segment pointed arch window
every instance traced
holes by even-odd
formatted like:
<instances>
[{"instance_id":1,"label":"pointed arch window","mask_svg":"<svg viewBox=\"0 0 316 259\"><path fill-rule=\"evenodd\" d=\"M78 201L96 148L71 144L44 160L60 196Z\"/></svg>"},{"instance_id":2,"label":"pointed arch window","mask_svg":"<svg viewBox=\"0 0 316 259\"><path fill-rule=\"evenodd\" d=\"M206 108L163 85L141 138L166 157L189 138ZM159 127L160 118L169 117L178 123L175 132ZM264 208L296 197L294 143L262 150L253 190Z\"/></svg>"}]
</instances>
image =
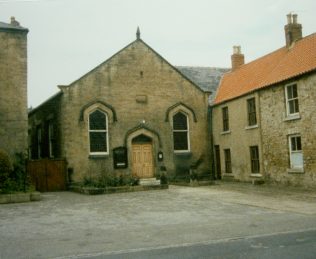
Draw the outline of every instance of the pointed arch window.
<instances>
[{"instance_id":1,"label":"pointed arch window","mask_svg":"<svg viewBox=\"0 0 316 259\"><path fill-rule=\"evenodd\" d=\"M108 121L107 114L97 109L89 114L89 146L90 154L95 155L99 155L108 154Z\"/></svg>"},{"instance_id":2,"label":"pointed arch window","mask_svg":"<svg viewBox=\"0 0 316 259\"><path fill-rule=\"evenodd\" d=\"M189 127L188 116L182 112L179 112L174 115L173 116L173 135L174 151L177 152L185 152L190 150L189 133Z\"/></svg>"}]
</instances>

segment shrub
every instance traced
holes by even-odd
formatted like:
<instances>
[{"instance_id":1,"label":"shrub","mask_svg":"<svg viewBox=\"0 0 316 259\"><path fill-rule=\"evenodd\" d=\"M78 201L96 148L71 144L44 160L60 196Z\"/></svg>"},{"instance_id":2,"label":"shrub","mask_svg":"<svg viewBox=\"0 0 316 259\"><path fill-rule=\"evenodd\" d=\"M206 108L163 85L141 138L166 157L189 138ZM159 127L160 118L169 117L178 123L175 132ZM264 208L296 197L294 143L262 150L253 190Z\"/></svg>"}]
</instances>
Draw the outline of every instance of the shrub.
<instances>
[{"instance_id":1,"label":"shrub","mask_svg":"<svg viewBox=\"0 0 316 259\"><path fill-rule=\"evenodd\" d=\"M26 191L26 189L29 189L29 182L26 174L25 165L25 157L23 153L19 153L15 154L14 164L12 165L10 158L7 153L0 149L0 193L9 193L21 191Z\"/></svg>"},{"instance_id":2,"label":"shrub","mask_svg":"<svg viewBox=\"0 0 316 259\"><path fill-rule=\"evenodd\" d=\"M26 190L29 186L29 180L26 173L26 169L25 167L26 161L25 154L21 152L22 153L16 153L15 155L15 159L13 165L13 170L10 176L11 180L14 182L15 186L15 191L26 191Z\"/></svg>"},{"instance_id":3,"label":"shrub","mask_svg":"<svg viewBox=\"0 0 316 259\"><path fill-rule=\"evenodd\" d=\"M127 186L127 185L134 186L139 184L139 179L131 176L129 175L123 175L123 174L118 176L115 174L105 174L100 176L100 177L96 179L92 179L91 177L84 177L83 186L95 187L100 188L110 187Z\"/></svg>"},{"instance_id":4,"label":"shrub","mask_svg":"<svg viewBox=\"0 0 316 259\"><path fill-rule=\"evenodd\" d=\"M4 151L2 150L0 150L0 192L3 193L9 192L10 186L11 188L10 174L12 170L12 166L9 155Z\"/></svg>"},{"instance_id":5,"label":"shrub","mask_svg":"<svg viewBox=\"0 0 316 259\"><path fill-rule=\"evenodd\" d=\"M168 184L168 179L165 173L162 173L160 177L160 183L163 184Z\"/></svg>"},{"instance_id":6,"label":"shrub","mask_svg":"<svg viewBox=\"0 0 316 259\"><path fill-rule=\"evenodd\" d=\"M9 156L5 151L1 150L0 151L0 184L9 177L12 170L12 165Z\"/></svg>"}]
</instances>

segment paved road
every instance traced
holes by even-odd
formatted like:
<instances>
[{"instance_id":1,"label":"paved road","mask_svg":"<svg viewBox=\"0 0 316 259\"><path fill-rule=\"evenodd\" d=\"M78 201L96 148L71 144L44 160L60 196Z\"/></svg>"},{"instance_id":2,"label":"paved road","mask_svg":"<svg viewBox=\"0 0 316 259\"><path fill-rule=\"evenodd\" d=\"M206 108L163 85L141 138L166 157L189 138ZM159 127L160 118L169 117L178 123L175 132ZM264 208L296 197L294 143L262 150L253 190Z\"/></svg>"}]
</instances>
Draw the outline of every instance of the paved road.
<instances>
[{"instance_id":1,"label":"paved road","mask_svg":"<svg viewBox=\"0 0 316 259\"><path fill-rule=\"evenodd\" d=\"M19 204L0 205L0 258L74 258L89 254L93 255L138 249L150 249L154 247L181 247L185 244L211 244L218 241L249 237L310 230L316 228L316 192L285 188L223 183L215 186L202 187L196 188L172 186L167 190L92 196L88 196L66 192L44 194L42 201L38 202Z\"/></svg>"},{"instance_id":2,"label":"paved road","mask_svg":"<svg viewBox=\"0 0 316 259\"><path fill-rule=\"evenodd\" d=\"M130 251L110 253L101 253L94 255L83 255L79 258L94 259L129 259L133 258L144 259L159 259L163 258L168 259L173 259L177 258L186 259L192 258L196 259L209 258L236 259L234 258L251 259L255 258L258 259L285 258L290 259L314 259L316 256L316 230L312 230L310 231L283 233L253 237L231 239L206 242L199 244L188 244L180 246L142 249L138 249Z\"/></svg>"}]
</instances>

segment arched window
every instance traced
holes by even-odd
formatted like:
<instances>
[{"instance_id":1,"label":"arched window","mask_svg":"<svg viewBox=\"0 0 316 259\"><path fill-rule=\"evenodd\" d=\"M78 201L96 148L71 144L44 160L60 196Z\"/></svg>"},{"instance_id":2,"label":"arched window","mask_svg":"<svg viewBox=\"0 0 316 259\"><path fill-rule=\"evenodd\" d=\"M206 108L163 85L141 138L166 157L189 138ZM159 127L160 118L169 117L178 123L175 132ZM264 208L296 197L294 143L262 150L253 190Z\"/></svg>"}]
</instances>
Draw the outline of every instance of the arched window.
<instances>
[{"instance_id":1,"label":"arched window","mask_svg":"<svg viewBox=\"0 0 316 259\"><path fill-rule=\"evenodd\" d=\"M90 154L107 154L108 152L108 134L107 115L103 112L99 110L95 110L89 114L89 136Z\"/></svg>"},{"instance_id":2,"label":"arched window","mask_svg":"<svg viewBox=\"0 0 316 259\"><path fill-rule=\"evenodd\" d=\"M189 127L188 116L181 112L179 112L174 115L173 116L173 135L174 151L177 152L183 152L188 151L190 150L189 133Z\"/></svg>"}]
</instances>

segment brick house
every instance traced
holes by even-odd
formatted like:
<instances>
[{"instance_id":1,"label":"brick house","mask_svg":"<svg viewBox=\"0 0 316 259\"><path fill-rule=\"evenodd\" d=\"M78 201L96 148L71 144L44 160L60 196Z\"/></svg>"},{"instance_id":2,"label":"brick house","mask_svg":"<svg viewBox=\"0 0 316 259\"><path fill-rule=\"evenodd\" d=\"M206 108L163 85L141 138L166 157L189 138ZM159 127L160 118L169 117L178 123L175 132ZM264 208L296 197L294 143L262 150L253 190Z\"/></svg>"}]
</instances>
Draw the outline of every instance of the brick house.
<instances>
[{"instance_id":1,"label":"brick house","mask_svg":"<svg viewBox=\"0 0 316 259\"><path fill-rule=\"evenodd\" d=\"M142 40L138 29L136 40L131 43L97 67L69 85L59 86L60 91L55 95L29 113L30 145L31 159L52 158L66 158L68 165L68 171L72 176L72 181L79 182L86 177L97 177L103 174L114 172L118 174L128 174L142 178L151 178L159 175L162 171L166 171L169 177L188 172L191 165L198 163L197 174L210 174L210 130L208 126L208 106L210 93L215 90L225 69L209 68L175 67L169 63Z\"/></svg>"},{"instance_id":2,"label":"brick house","mask_svg":"<svg viewBox=\"0 0 316 259\"><path fill-rule=\"evenodd\" d=\"M316 33L302 38L302 26L297 21L297 15L288 14L288 22L285 26L286 45L277 50L249 63L244 64L244 56L241 52L239 47L234 47L234 52L232 56L232 71L223 76L214 101L212 105L214 158L217 178L229 178L241 181L263 181L306 186L316 186L316 49Z\"/></svg>"},{"instance_id":3,"label":"brick house","mask_svg":"<svg viewBox=\"0 0 316 259\"><path fill-rule=\"evenodd\" d=\"M27 153L28 118L27 113L27 39L28 29L21 26L18 21L16 21L14 17L11 17L11 22L9 23L0 22L0 149L5 150L14 161L15 154L20 153Z\"/></svg>"}]
</instances>

